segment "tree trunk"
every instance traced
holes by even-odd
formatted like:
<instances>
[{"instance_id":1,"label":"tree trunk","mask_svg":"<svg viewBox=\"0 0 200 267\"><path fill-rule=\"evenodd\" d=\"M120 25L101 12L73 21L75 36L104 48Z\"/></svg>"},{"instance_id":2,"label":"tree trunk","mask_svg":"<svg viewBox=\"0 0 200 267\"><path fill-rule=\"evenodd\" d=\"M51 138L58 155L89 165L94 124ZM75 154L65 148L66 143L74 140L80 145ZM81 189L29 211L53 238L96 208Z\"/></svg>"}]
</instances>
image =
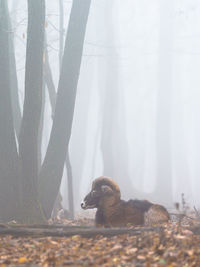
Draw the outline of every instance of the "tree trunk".
<instances>
[{"instance_id":1,"label":"tree trunk","mask_svg":"<svg viewBox=\"0 0 200 267\"><path fill-rule=\"evenodd\" d=\"M69 146L68 146L65 165L66 163L67 177L68 195L68 202L70 218L73 219L74 219L74 205L73 186L73 180L72 169L70 159L69 150ZM59 25L60 34L59 39L59 59L60 73L61 71L63 54L64 34L64 18L63 1L61 0L59 0L59 12L60 16Z\"/></svg>"},{"instance_id":2,"label":"tree trunk","mask_svg":"<svg viewBox=\"0 0 200 267\"><path fill-rule=\"evenodd\" d=\"M43 65L44 41L45 8L45 0L28 0L28 24L27 43L26 62L25 85L25 94L22 124L19 139L19 152L21 167L22 190L23 196L23 213L26 217L22 216L22 220L29 222L36 222L43 220L41 211L38 200L38 134L40 121L42 102Z\"/></svg>"},{"instance_id":3,"label":"tree trunk","mask_svg":"<svg viewBox=\"0 0 200 267\"><path fill-rule=\"evenodd\" d=\"M9 37L10 61L10 74L11 90L11 94L12 106L13 114L14 126L17 137L19 136L20 129L21 123L21 113L19 101L18 90L18 82L16 66L15 52L14 45L14 34L12 31L12 27L10 19L9 19L8 23L9 27L9 33L10 31ZM14 12L16 12L17 4L16 4L14 8Z\"/></svg>"},{"instance_id":4,"label":"tree trunk","mask_svg":"<svg viewBox=\"0 0 200 267\"><path fill-rule=\"evenodd\" d=\"M59 32L60 30L59 35L59 63L60 71L61 73L62 62L63 54L64 38L64 13L63 0L59 0Z\"/></svg>"},{"instance_id":5,"label":"tree trunk","mask_svg":"<svg viewBox=\"0 0 200 267\"><path fill-rule=\"evenodd\" d=\"M53 120L55 110L56 102L56 92L55 87L53 81L51 70L49 62L49 58L47 48L45 45L45 79L48 89L51 106L52 112L52 118ZM68 189L68 198L69 208L70 218L73 219L74 219L74 206L73 187L73 183L72 170L69 157L69 153L67 149L66 164L67 173ZM60 51L59 55L60 61L60 65L61 63L61 56L62 52ZM54 214L53 215L55 218L55 212L53 211ZM61 46L60 44L60 48L61 50ZM60 194L60 193L61 192L57 193Z\"/></svg>"},{"instance_id":6,"label":"tree trunk","mask_svg":"<svg viewBox=\"0 0 200 267\"><path fill-rule=\"evenodd\" d=\"M62 67L58 89L56 106L54 119L49 143L43 165L40 174L40 194L42 206L46 217L49 218L51 214L52 210L61 182L66 154L70 138L75 104L76 93L80 69L86 27L89 11L91 0L74 0L73 3L70 18L66 40L63 59Z\"/></svg>"},{"instance_id":7,"label":"tree trunk","mask_svg":"<svg viewBox=\"0 0 200 267\"><path fill-rule=\"evenodd\" d=\"M47 86L50 102L52 110L52 118L53 120L55 110L56 102L56 92L52 76L52 74L49 61L49 57L47 49L47 44L45 44L45 55L44 72L44 76L45 82Z\"/></svg>"},{"instance_id":8,"label":"tree trunk","mask_svg":"<svg viewBox=\"0 0 200 267\"><path fill-rule=\"evenodd\" d=\"M160 9L160 46L158 67L159 69L159 85L157 95L157 114L156 112L157 119L156 123L157 123L156 145L157 153L157 179L155 193L154 191L155 196L162 200L163 203L168 204L172 203L172 166L171 143L171 120L172 98L172 57L171 53L172 49L172 40L171 42L173 28L171 14L172 16L172 3L165 0L161 2Z\"/></svg>"},{"instance_id":9,"label":"tree trunk","mask_svg":"<svg viewBox=\"0 0 200 267\"><path fill-rule=\"evenodd\" d=\"M134 191L129 175L128 149L128 145L126 137L126 123L124 111L123 94L122 95L123 90L120 86L119 73L118 54L115 48L116 39L114 30L113 26L112 17L110 13L113 8L113 1L111 1L109 5L110 6L106 6L107 10L105 10L106 17L107 33L107 44L114 46L108 50L106 66L106 81L104 94L102 102L102 110L103 114L102 123L102 135L101 144L103 159L104 168L103 171L103 175L111 177L119 184L122 193L126 198L130 198L134 196Z\"/></svg>"},{"instance_id":10,"label":"tree trunk","mask_svg":"<svg viewBox=\"0 0 200 267\"><path fill-rule=\"evenodd\" d=\"M184 102L183 98L182 85L176 93L174 91L173 102L173 137L174 137L172 150L173 152L174 177L175 179L174 186L174 190L176 198L176 201L181 199L181 195L184 194L186 198L192 196L192 184L190 179L191 173L190 165L187 156L188 156L187 149L187 145L186 132L184 126ZM200 158L197 155L196 159ZM199 133L199 132L196 131L194 132ZM197 180L198 182L198 177Z\"/></svg>"},{"instance_id":11,"label":"tree trunk","mask_svg":"<svg viewBox=\"0 0 200 267\"><path fill-rule=\"evenodd\" d=\"M69 156L69 149L67 150L66 163L67 174L68 188L68 194L69 210L69 215L71 219L74 219L74 205L73 188L73 180L72 169Z\"/></svg>"},{"instance_id":12,"label":"tree trunk","mask_svg":"<svg viewBox=\"0 0 200 267\"><path fill-rule=\"evenodd\" d=\"M1 92L0 103L0 221L8 221L16 218L17 210L19 207L19 195L18 180L19 176L18 169L18 158L16 142L15 137L13 119L12 115L11 92L10 72L10 68L11 59L10 61L9 30L9 17L8 13L7 0L0 0L0 63L0 88Z\"/></svg>"},{"instance_id":13,"label":"tree trunk","mask_svg":"<svg viewBox=\"0 0 200 267\"><path fill-rule=\"evenodd\" d=\"M43 76L42 94L42 101L41 116L39 128L38 141L38 171L40 171L42 163L42 143L43 137L44 121L45 104L46 88L44 78Z\"/></svg>"}]
</instances>

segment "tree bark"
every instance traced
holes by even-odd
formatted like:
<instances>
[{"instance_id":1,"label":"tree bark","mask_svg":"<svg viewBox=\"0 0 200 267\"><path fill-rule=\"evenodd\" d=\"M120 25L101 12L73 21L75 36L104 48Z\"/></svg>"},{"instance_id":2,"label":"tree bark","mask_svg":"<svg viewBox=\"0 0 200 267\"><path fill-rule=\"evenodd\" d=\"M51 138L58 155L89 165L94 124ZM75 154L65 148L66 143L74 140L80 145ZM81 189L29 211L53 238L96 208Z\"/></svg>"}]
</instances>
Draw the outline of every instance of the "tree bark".
<instances>
[{"instance_id":1,"label":"tree bark","mask_svg":"<svg viewBox=\"0 0 200 267\"><path fill-rule=\"evenodd\" d=\"M56 102L56 92L55 87L53 81L52 74L49 62L49 58L47 48L45 45L45 79L47 86L49 94L51 104L52 114L52 118L53 120L55 110ZM72 169L69 157L69 152L67 149L66 164L67 174L68 188L67 186L68 192L68 198L69 208L70 218L73 219L74 217L74 205L73 188L73 184ZM54 216L56 215L58 214L54 214Z\"/></svg>"},{"instance_id":2,"label":"tree bark","mask_svg":"<svg viewBox=\"0 0 200 267\"><path fill-rule=\"evenodd\" d=\"M54 119L49 143L43 165L40 174L40 194L42 206L46 217L49 218L60 186L67 149L70 139L75 103L76 94L79 75L82 56L83 46L85 34L91 0L74 0L73 2L67 34L65 45L62 67L58 89L56 106Z\"/></svg>"},{"instance_id":3,"label":"tree bark","mask_svg":"<svg viewBox=\"0 0 200 267\"><path fill-rule=\"evenodd\" d=\"M42 100L41 117L39 126L38 143L38 171L40 171L42 163L42 145L43 135L44 123L44 119L45 103L46 88L45 84L46 85L44 80L44 76L43 78L42 93Z\"/></svg>"},{"instance_id":4,"label":"tree bark","mask_svg":"<svg viewBox=\"0 0 200 267\"><path fill-rule=\"evenodd\" d=\"M9 37L10 61L10 74L11 90L11 94L12 106L13 114L14 126L17 137L19 136L20 129L22 116L21 115L20 105L19 101L18 88L18 82L16 64L15 54L14 41L14 34L12 31L12 27L10 19L9 19L8 23L9 27L9 33L10 31ZM17 4L16 5L15 3L14 12L16 12Z\"/></svg>"},{"instance_id":5,"label":"tree bark","mask_svg":"<svg viewBox=\"0 0 200 267\"><path fill-rule=\"evenodd\" d=\"M13 118L12 114L11 93L11 84L10 79L11 67L9 39L10 39L9 32L9 16L8 11L7 0L0 0L0 63L0 88L1 92L0 103L0 221L8 221L14 219L17 213L17 210L19 206L19 192L18 181L19 175L18 170L18 156L16 142L15 138Z\"/></svg>"},{"instance_id":6,"label":"tree bark","mask_svg":"<svg viewBox=\"0 0 200 267\"><path fill-rule=\"evenodd\" d=\"M59 63L60 71L61 73L62 62L63 54L64 38L64 13L63 0L59 0L59 32L60 30L59 35Z\"/></svg>"},{"instance_id":7,"label":"tree bark","mask_svg":"<svg viewBox=\"0 0 200 267\"><path fill-rule=\"evenodd\" d=\"M68 188L68 195L69 211L70 219L74 220L74 204L73 187L73 180L72 169L69 156L69 149L67 150L66 163L67 174Z\"/></svg>"},{"instance_id":8,"label":"tree bark","mask_svg":"<svg viewBox=\"0 0 200 267\"><path fill-rule=\"evenodd\" d=\"M31 222L43 220L42 214L38 200L38 134L40 121L42 102L43 65L44 41L45 7L45 0L28 0L28 24L27 43L26 62L25 85L25 95L23 111L23 116L19 140L19 152L21 167L21 172L23 200L23 214L26 216L21 220L27 220Z\"/></svg>"},{"instance_id":9,"label":"tree bark","mask_svg":"<svg viewBox=\"0 0 200 267\"><path fill-rule=\"evenodd\" d=\"M73 186L73 180L72 169L70 159L69 151L69 147L68 146L67 152L65 165L66 165L67 174L68 198L68 202L70 217L72 219L74 219L74 205ZM59 28L60 32L59 37L59 61L60 71L61 73L62 63L63 53L64 35L64 16L63 1L61 0L59 0L59 15L60 13Z\"/></svg>"},{"instance_id":10,"label":"tree bark","mask_svg":"<svg viewBox=\"0 0 200 267\"><path fill-rule=\"evenodd\" d=\"M52 74L49 61L49 57L47 48L47 44L45 44L45 55L44 72L44 76L45 82L47 86L50 102L52 110L52 118L53 120L55 110L56 102L56 91L53 80L52 75Z\"/></svg>"}]
</instances>

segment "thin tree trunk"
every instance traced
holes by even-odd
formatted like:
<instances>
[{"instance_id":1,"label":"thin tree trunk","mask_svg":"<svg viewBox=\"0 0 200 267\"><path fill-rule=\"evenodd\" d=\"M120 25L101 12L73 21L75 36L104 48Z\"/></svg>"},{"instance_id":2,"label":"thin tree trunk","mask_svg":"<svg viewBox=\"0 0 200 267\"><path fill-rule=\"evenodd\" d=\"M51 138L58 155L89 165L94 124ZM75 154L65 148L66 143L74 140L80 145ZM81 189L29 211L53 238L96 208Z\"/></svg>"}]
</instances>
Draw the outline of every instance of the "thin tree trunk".
<instances>
[{"instance_id":1,"label":"thin tree trunk","mask_svg":"<svg viewBox=\"0 0 200 267\"><path fill-rule=\"evenodd\" d=\"M12 17L13 25L17 24L16 23L16 21L17 15L16 17L17 11L17 9L19 5L20 1L21 0L15 0L17 1L13 1L11 9Z\"/></svg>"},{"instance_id":2,"label":"thin tree trunk","mask_svg":"<svg viewBox=\"0 0 200 267\"><path fill-rule=\"evenodd\" d=\"M66 157L67 149L71 134L72 125L75 103L77 87L80 69L86 27L89 11L91 0L74 0L73 2L66 40L63 59L62 68L58 89L56 106L52 129L49 143L43 165L40 174L40 195L43 209L47 218L50 218L55 200L57 196L61 181L63 172L64 164Z\"/></svg>"},{"instance_id":3,"label":"thin tree trunk","mask_svg":"<svg viewBox=\"0 0 200 267\"><path fill-rule=\"evenodd\" d=\"M49 62L49 56L48 56L46 35L45 33L44 48L44 55L43 66L44 70L43 75L42 97L42 104L41 115L39 131L38 152L38 170L40 171L42 163L42 143L44 124L44 117L45 105L46 89L46 85L48 90L51 106L52 107L52 104L54 108L52 108L52 116L53 119L53 114L55 109L56 95L55 89L52 76L50 67Z\"/></svg>"},{"instance_id":4,"label":"thin tree trunk","mask_svg":"<svg viewBox=\"0 0 200 267\"><path fill-rule=\"evenodd\" d=\"M49 58L47 48L46 46L45 53L45 79L47 86L49 94L52 112L52 118L53 120L55 110L56 100L56 92L55 87L53 81L51 70L49 62ZM72 170L69 158L69 154L67 150L66 162L68 187L68 194L69 210L70 216L73 220L74 218L74 207L73 188L73 183ZM55 216L57 214L54 214L54 218ZM57 193L60 194L60 193L61 192Z\"/></svg>"},{"instance_id":5,"label":"thin tree trunk","mask_svg":"<svg viewBox=\"0 0 200 267\"><path fill-rule=\"evenodd\" d=\"M71 162L70 163L69 147L67 150L66 163L65 161L67 172L67 177L68 195L68 199L70 218L73 219L74 219L74 206L73 187L73 180ZM61 73L62 61L63 53L64 35L64 14L63 1L61 0L59 0L59 15L60 13L59 19L60 17L59 24L60 24L59 27L60 34L59 35L59 61L60 71Z\"/></svg>"},{"instance_id":6,"label":"thin tree trunk","mask_svg":"<svg viewBox=\"0 0 200 267\"><path fill-rule=\"evenodd\" d=\"M45 79L47 86L49 94L51 104L52 112L52 118L53 120L55 110L56 100L56 92L55 87L53 81L49 60L47 48L45 50ZM74 207L73 188L73 183L72 170L69 158L69 154L67 151L66 162L68 187L68 196L69 208L70 218L73 219L74 219ZM56 215L55 213L54 216Z\"/></svg>"},{"instance_id":7,"label":"thin tree trunk","mask_svg":"<svg viewBox=\"0 0 200 267\"><path fill-rule=\"evenodd\" d=\"M200 119L199 115L197 115L199 111L199 100L197 100L198 104L196 102L194 105L194 111L195 123L193 121L193 132L194 144L195 144L193 157L192 157L191 156L191 152L186 154L190 157L193 158L192 159L194 166L194 171L193 192L193 198L198 206L199 208L199 202L200 204L199 197L200 180L199 175L200 177L200 166L199 162L200 156L200 137L199 139L200 133ZM189 181L187 181L186 185L188 185ZM181 178L181 183L183 183L183 181ZM189 142L188 146L191 145ZM191 180L190 178L190 182L191 184ZM190 177L189 175L188 178ZM183 191L182 193L184 193Z\"/></svg>"},{"instance_id":8,"label":"thin tree trunk","mask_svg":"<svg viewBox=\"0 0 200 267\"><path fill-rule=\"evenodd\" d=\"M9 33L9 16L8 11L7 0L0 0L0 63L0 88L1 92L0 103L0 221L8 221L16 218L16 215L19 210L19 186L18 158L16 142L15 138L13 118L12 112L11 95L11 87L10 76L11 70L10 65L11 61L10 58Z\"/></svg>"},{"instance_id":9,"label":"thin tree trunk","mask_svg":"<svg viewBox=\"0 0 200 267\"><path fill-rule=\"evenodd\" d=\"M9 37L10 55L10 75L11 89L11 93L12 107L13 111L14 127L16 132L17 138L19 135L21 123L21 113L19 101L18 90L18 82L16 66L15 52L14 43L14 34L12 31L12 26L10 20L8 21L9 27L9 33L10 31ZM17 5L14 7L17 8Z\"/></svg>"},{"instance_id":10,"label":"thin tree trunk","mask_svg":"<svg viewBox=\"0 0 200 267\"><path fill-rule=\"evenodd\" d=\"M47 45L45 45L45 56L44 73L44 77L47 87L49 95L50 102L52 110L52 119L53 119L55 111L56 101L56 91L53 80L52 75L52 74L49 61L49 57L47 49Z\"/></svg>"},{"instance_id":11,"label":"thin tree trunk","mask_svg":"<svg viewBox=\"0 0 200 267\"><path fill-rule=\"evenodd\" d=\"M29 222L36 222L42 220L42 215L38 200L38 134L40 121L42 102L42 93L43 71L44 36L45 10L45 0L28 0L28 28L27 43L26 62L25 85L25 94L22 124L19 139L19 154L22 168L21 172L23 199L23 210L26 217L21 219Z\"/></svg>"},{"instance_id":12,"label":"thin tree trunk","mask_svg":"<svg viewBox=\"0 0 200 267\"><path fill-rule=\"evenodd\" d=\"M191 172L190 165L188 159L186 134L184 126L184 103L183 96L182 87L180 87L180 91L179 89L176 94L174 92L173 111L173 138L174 136L173 145L173 155L174 175L175 179L174 188L175 196L179 197L179 199L181 199L181 195L184 194L186 198L192 196L192 184L190 179L189 179L192 173ZM197 155L196 159L200 158Z\"/></svg>"},{"instance_id":13,"label":"thin tree trunk","mask_svg":"<svg viewBox=\"0 0 200 267\"><path fill-rule=\"evenodd\" d=\"M44 75L43 77L42 94L42 101L41 116L39 128L38 147L38 168L39 172L42 164L42 143L43 135L44 123L44 119L45 103L46 88L45 86Z\"/></svg>"},{"instance_id":14,"label":"thin tree trunk","mask_svg":"<svg viewBox=\"0 0 200 267\"><path fill-rule=\"evenodd\" d=\"M74 205L73 186L73 182L72 169L70 159L69 150L69 146L67 150L66 163L65 161L67 172L67 177L68 195L68 199L70 218L73 219L74 219ZM60 71L61 73L62 61L63 53L64 35L64 14L63 1L61 0L59 0L59 11L60 17L59 25L60 23L59 29L60 33L59 42L59 59Z\"/></svg>"},{"instance_id":15,"label":"thin tree trunk","mask_svg":"<svg viewBox=\"0 0 200 267\"><path fill-rule=\"evenodd\" d=\"M160 5L160 46L158 67L159 69L159 85L157 95L157 114L156 112L157 120L156 149L157 149L157 177L156 188L154 194L165 203L169 204L172 203L172 196L173 192L172 185L172 165L171 142L171 120L172 98L172 57L171 53L172 49L172 30L173 28L171 15L173 10L171 2L170 4L167 0L163 0Z\"/></svg>"},{"instance_id":16,"label":"thin tree trunk","mask_svg":"<svg viewBox=\"0 0 200 267\"><path fill-rule=\"evenodd\" d=\"M64 13L63 0L59 0L59 32L60 30L59 37L59 63L60 71L61 73L62 61L63 55L64 39Z\"/></svg>"},{"instance_id":17,"label":"thin tree trunk","mask_svg":"<svg viewBox=\"0 0 200 267\"><path fill-rule=\"evenodd\" d=\"M72 169L69 156L69 149L67 150L66 163L67 174L68 188L68 194L69 210L69 214L71 219L74 219L74 204L73 187L73 180Z\"/></svg>"}]
</instances>

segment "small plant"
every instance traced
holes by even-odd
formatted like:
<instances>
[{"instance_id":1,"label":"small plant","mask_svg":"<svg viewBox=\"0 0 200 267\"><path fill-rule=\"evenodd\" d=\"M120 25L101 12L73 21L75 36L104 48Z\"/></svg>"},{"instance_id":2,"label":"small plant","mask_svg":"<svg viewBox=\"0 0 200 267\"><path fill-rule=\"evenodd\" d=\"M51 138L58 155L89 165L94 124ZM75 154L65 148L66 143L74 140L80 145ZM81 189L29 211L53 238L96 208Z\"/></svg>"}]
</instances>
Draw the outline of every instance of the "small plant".
<instances>
[{"instance_id":1,"label":"small plant","mask_svg":"<svg viewBox=\"0 0 200 267\"><path fill-rule=\"evenodd\" d=\"M200 220L200 210L198 209L194 206L194 210L196 219L199 220Z\"/></svg>"},{"instance_id":2,"label":"small plant","mask_svg":"<svg viewBox=\"0 0 200 267\"><path fill-rule=\"evenodd\" d=\"M189 216L188 217L188 213L190 209L190 208L187 202L186 201L184 193L182 193L181 196L181 203L178 202L174 203L175 206L175 210L176 209L178 213L172 215L175 215L177 217L178 221L177 220L178 224L178 227L180 227L182 223L184 218L194 219Z\"/></svg>"},{"instance_id":3,"label":"small plant","mask_svg":"<svg viewBox=\"0 0 200 267\"><path fill-rule=\"evenodd\" d=\"M182 211L186 216L190 208L185 199L185 196L183 192L181 195L181 197Z\"/></svg>"}]
</instances>

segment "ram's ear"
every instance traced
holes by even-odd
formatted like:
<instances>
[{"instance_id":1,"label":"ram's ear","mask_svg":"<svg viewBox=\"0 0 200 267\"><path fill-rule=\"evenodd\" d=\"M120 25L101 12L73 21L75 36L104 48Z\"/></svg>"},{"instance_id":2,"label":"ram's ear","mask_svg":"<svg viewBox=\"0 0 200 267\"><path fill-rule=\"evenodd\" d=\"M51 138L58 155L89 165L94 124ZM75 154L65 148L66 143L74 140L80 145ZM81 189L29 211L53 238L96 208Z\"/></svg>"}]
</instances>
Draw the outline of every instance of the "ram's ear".
<instances>
[{"instance_id":1,"label":"ram's ear","mask_svg":"<svg viewBox=\"0 0 200 267\"><path fill-rule=\"evenodd\" d=\"M113 191L110 186L106 185L102 185L101 187L101 191L104 193L113 193Z\"/></svg>"}]
</instances>

